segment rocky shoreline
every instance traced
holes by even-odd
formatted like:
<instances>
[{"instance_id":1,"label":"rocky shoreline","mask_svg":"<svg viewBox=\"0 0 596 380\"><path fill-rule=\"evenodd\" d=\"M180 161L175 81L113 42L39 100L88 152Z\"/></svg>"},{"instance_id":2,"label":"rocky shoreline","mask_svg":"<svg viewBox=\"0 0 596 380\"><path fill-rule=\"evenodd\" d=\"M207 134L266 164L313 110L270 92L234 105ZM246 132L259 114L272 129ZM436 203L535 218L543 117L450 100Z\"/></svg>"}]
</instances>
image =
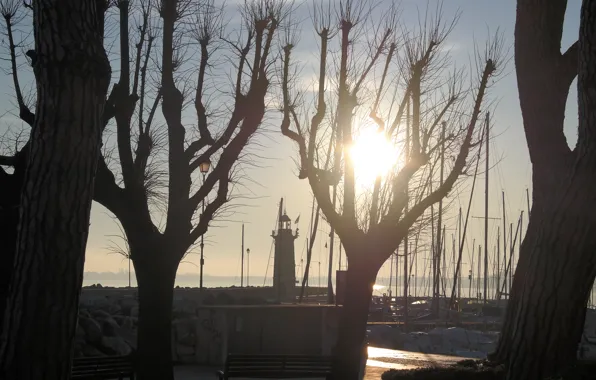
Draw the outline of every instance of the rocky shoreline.
<instances>
[{"instance_id":1,"label":"rocky shoreline","mask_svg":"<svg viewBox=\"0 0 596 380\"><path fill-rule=\"evenodd\" d=\"M75 357L85 357L115 355L128 355L136 350L136 344L138 317L138 304L135 288L107 288L94 287L84 288L81 295L78 324L76 332ZM399 328L380 325L368 327L368 341L371 346L414 351L432 354L444 354L482 358L495 347L498 339L498 333L476 331L459 328L437 328L428 332L402 332ZM172 333L173 361L181 363L194 363L197 356L197 326L199 326L198 309L200 305L252 305L269 303L267 295L267 289L259 288L237 290L223 289L206 291L202 294L196 289L176 288L174 293ZM586 317L586 322L578 354L582 358L596 359L596 311L589 310Z\"/></svg>"}]
</instances>

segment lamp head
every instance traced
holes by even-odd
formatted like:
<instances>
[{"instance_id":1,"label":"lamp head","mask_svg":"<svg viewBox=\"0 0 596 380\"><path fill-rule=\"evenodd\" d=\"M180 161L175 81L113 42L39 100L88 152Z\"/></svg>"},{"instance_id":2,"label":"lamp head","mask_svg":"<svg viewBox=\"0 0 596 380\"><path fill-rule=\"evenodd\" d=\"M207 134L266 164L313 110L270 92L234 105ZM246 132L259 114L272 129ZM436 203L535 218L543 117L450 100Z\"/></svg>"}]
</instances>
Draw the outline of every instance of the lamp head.
<instances>
[{"instance_id":1,"label":"lamp head","mask_svg":"<svg viewBox=\"0 0 596 380\"><path fill-rule=\"evenodd\" d=\"M199 166L200 172L203 174L205 174L209 172L211 164L211 162L208 158L207 160L200 163Z\"/></svg>"}]
</instances>

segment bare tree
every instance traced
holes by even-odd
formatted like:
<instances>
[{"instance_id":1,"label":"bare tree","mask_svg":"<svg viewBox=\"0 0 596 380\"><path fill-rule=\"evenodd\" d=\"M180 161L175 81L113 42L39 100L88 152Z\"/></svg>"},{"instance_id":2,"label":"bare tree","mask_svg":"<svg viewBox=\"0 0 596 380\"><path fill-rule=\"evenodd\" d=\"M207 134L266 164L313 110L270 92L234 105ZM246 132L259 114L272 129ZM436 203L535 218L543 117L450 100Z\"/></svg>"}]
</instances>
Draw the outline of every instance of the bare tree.
<instances>
[{"instance_id":1,"label":"bare tree","mask_svg":"<svg viewBox=\"0 0 596 380\"><path fill-rule=\"evenodd\" d=\"M0 333L3 325L4 310L14 263L17 235L17 228L19 216L19 206L20 192L24 179L29 148L28 144L20 145L18 141L14 141L14 147L12 142L8 150L0 152L0 241L3 247L0 253ZM10 65L7 72L13 79L13 83L20 116L24 123L31 127L34 121L34 117L26 104L25 97L18 81L18 68L20 63L17 59L17 50L20 46L20 42L15 35L14 28L22 22L25 16L22 10L22 2L18 0L1 0L0 5L0 12L4 22L2 31L8 46L8 61Z\"/></svg>"},{"instance_id":2,"label":"bare tree","mask_svg":"<svg viewBox=\"0 0 596 380\"><path fill-rule=\"evenodd\" d=\"M148 25L158 11L160 16L161 44L157 61L160 72L152 102L148 101L149 93L143 89L147 64L153 44L159 41L149 33L144 36L142 25L133 70L128 60L121 60L120 78L111 95L114 114L122 186L118 185L105 162L100 163L95 199L116 215L125 231L139 286L139 308L138 352L143 364L138 369L139 379L172 379L171 342L171 319L173 289L177 268L185 253L207 229L216 212L228 201L231 188L231 172L244 149L263 121L266 109L265 103L269 88L270 69L277 56L272 53L277 43L277 35L290 8L285 1L261 0L247 2L242 9L242 23L235 38L225 36L222 10L212 1L161 0L158 9L142 7L143 25ZM151 200L148 194L149 159L160 155L153 151L155 114L158 103L165 121L167 185L165 224L160 227L152 219ZM121 56L129 56L126 46L129 39L127 21L131 16L129 1L119 1ZM221 91L226 72L214 68L224 59L230 59L234 69L230 93ZM191 79L196 126L187 126L186 107ZM135 107L138 126L136 151L131 140ZM201 181L199 170L204 163L211 163L214 169ZM191 46L197 46L197 66L188 55ZM142 107L152 103L148 114ZM197 215L205 201L204 211Z\"/></svg>"},{"instance_id":3,"label":"bare tree","mask_svg":"<svg viewBox=\"0 0 596 380\"><path fill-rule=\"evenodd\" d=\"M0 346L0 376L4 379L63 379L69 377L72 347L75 331L95 173L101 145L101 120L110 78L110 67L103 45L103 27L106 2L94 0L79 1L34 0L32 4L35 46L35 50L30 52L37 86L37 115L34 119L28 149L29 156L21 193L20 217L14 263ZM16 15L17 3L4 1L2 12L5 19L10 24L11 15ZM20 95L17 100L22 105L23 99Z\"/></svg>"},{"instance_id":4,"label":"bare tree","mask_svg":"<svg viewBox=\"0 0 596 380\"><path fill-rule=\"evenodd\" d=\"M579 39L564 52L560 50L567 0L546 1L518 0L515 34L515 58L519 95L526 137L533 169L533 201L527 234L522 245L501 337L497 350L492 359L501 362L508 362L508 379L546 378L558 374L576 361L578 343L582 333L588 299L596 274L596 233L594 219L595 204L592 187L596 170L594 157L596 150L594 138L596 99L594 88L596 57L593 46L595 42L596 1L584 1L582 6ZM577 144L574 149L570 149L563 131L566 105L569 89L578 72L579 123Z\"/></svg>"},{"instance_id":5,"label":"bare tree","mask_svg":"<svg viewBox=\"0 0 596 380\"><path fill-rule=\"evenodd\" d=\"M247 145L264 120L273 64L277 58L278 33L291 9L291 3L281 0L248 0L241 8L241 19L227 31L223 10L214 0L183 0L137 1L119 0L114 2L117 22L105 27L117 26L115 32L119 37L119 78L109 95L103 116L105 149L98 165L94 198L118 218L126 235L139 286L139 327L138 331L139 379L173 379L171 352L171 324L174 282L179 262L195 241L207 231L210 222L228 201L234 185L232 174ZM198 171L207 163L213 168L205 177Z\"/></svg>"},{"instance_id":6,"label":"bare tree","mask_svg":"<svg viewBox=\"0 0 596 380\"><path fill-rule=\"evenodd\" d=\"M296 41L291 33L287 35L282 70L283 102L282 133L297 143L300 160L300 178L308 180L321 210L342 241L348 261L347 295L340 322L333 376L343 379L357 379L360 369L368 310L376 274L428 207L446 197L466 167L470 151L476 146L479 134L476 128L490 79L496 75L501 51L500 38L488 43L485 54L476 55L478 74L469 90L465 89L463 72L456 70L450 71L451 64L444 50L445 40L458 19L445 23L441 18L441 7L424 14L416 31L400 25L397 8L379 9L375 2L343 0L330 7L314 5L315 27L319 39L320 57L316 90L313 96L315 113L309 123L301 123L305 115L311 115L307 93L301 92L294 80L291 57ZM357 138L358 126L369 124L382 139L393 146L395 162L387 173L377 175L369 191L362 191L350 151ZM442 152L448 158L443 181L437 185L438 164ZM326 152L328 140L335 142L332 151ZM324 168L326 160L331 160L330 169Z\"/></svg>"}]
</instances>

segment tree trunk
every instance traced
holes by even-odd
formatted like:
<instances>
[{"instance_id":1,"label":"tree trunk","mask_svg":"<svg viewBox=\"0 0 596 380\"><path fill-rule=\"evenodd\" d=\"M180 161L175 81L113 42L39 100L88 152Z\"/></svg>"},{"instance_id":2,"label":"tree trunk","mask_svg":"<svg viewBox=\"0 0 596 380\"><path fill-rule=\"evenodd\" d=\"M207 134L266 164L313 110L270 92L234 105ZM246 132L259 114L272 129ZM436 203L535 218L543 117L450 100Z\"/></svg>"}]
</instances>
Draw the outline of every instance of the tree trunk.
<instances>
[{"instance_id":1,"label":"tree trunk","mask_svg":"<svg viewBox=\"0 0 596 380\"><path fill-rule=\"evenodd\" d=\"M38 0L33 2L35 49L33 63L37 84L37 116L31 132L31 149L21 197L20 217L15 262L0 348L0 378L26 380L65 379L70 376L70 367L88 231L94 177L101 146L101 119L110 78L110 69L103 45L103 10L96 10L97 0L74 0L66 1Z\"/></svg>"},{"instance_id":2,"label":"tree trunk","mask_svg":"<svg viewBox=\"0 0 596 380\"><path fill-rule=\"evenodd\" d=\"M0 249L0 337L2 333L3 319L7 300L9 293L9 288L13 270L15 251L16 253L17 228L19 217L19 203L21 183L15 180L14 174L9 177L10 179L2 183L3 188L0 200L0 245L3 249Z\"/></svg>"},{"instance_id":3,"label":"tree trunk","mask_svg":"<svg viewBox=\"0 0 596 380\"><path fill-rule=\"evenodd\" d=\"M373 290L373 287L379 267L373 261L349 259L349 264L347 272L346 297L341 313L333 372L334 379L351 380L358 380L363 358L366 354L366 327ZM367 255L359 255L365 257Z\"/></svg>"},{"instance_id":4,"label":"tree trunk","mask_svg":"<svg viewBox=\"0 0 596 380\"><path fill-rule=\"evenodd\" d=\"M575 361L585 319L585 309L596 274L596 221L593 214L596 204L592 191L596 162L593 134L596 127L596 96L593 84L596 76L594 43L596 36L593 26L596 18L596 2L583 2L579 42L560 55L560 40L566 4L564 0L541 2L534 0L518 0L516 31L516 68L525 130L533 166L533 204L527 233L522 245L505 321L497 350L491 359L508 364L508 380L538 379L563 373ZM572 152L568 147L562 131L568 87L578 71L579 122L577 147Z\"/></svg>"},{"instance_id":5,"label":"tree trunk","mask_svg":"<svg viewBox=\"0 0 596 380\"><path fill-rule=\"evenodd\" d=\"M586 196L590 176L584 182L574 181L573 190L561 197L556 197L551 204L551 208L545 208L540 216L532 217L522 248L521 256L525 259L519 263L514 280L513 298L509 302L503 336L508 337L500 342L495 359L508 361L508 380L537 379L558 374L574 363L577 355L577 348L583 329L587 301L596 275L596 258L594 254L596 247L596 227L593 217L584 212L584 208L591 209Z\"/></svg>"},{"instance_id":6,"label":"tree trunk","mask_svg":"<svg viewBox=\"0 0 596 380\"><path fill-rule=\"evenodd\" d=\"M155 254L148 255L149 252L143 252L143 256L136 255L132 251L132 256L137 278L139 301L138 336L137 341L138 345L137 376L138 380L173 380L173 370L171 336L172 326L173 292L178 264L172 253L164 250Z\"/></svg>"}]
</instances>

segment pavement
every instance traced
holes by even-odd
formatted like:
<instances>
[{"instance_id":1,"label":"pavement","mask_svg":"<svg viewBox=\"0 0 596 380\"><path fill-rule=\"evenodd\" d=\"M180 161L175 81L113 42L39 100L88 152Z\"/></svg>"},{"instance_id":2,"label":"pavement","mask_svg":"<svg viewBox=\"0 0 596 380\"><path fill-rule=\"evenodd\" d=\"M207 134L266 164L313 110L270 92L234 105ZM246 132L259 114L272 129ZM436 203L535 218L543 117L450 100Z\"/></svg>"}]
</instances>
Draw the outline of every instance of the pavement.
<instances>
[{"instance_id":1,"label":"pavement","mask_svg":"<svg viewBox=\"0 0 596 380\"><path fill-rule=\"evenodd\" d=\"M382 374L390 369L403 369L401 370L431 367L436 367L447 366L465 358L444 355L426 354L423 353L368 347L368 360L364 380L376 380L380 379ZM216 380L215 371L219 369L207 367L190 365L175 366L175 380Z\"/></svg>"}]
</instances>

